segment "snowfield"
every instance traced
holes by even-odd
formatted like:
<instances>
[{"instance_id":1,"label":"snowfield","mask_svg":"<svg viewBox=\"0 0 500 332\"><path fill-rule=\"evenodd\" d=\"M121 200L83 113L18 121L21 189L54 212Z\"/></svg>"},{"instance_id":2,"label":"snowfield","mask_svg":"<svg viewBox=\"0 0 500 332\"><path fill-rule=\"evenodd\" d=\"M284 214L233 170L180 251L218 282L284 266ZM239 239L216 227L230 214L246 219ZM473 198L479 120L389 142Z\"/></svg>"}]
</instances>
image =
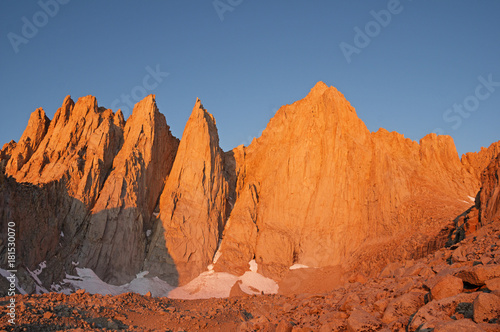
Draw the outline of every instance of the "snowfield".
<instances>
[{"instance_id":1,"label":"snowfield","mask_svg":"<svg viewBox=\"0 0 500 332\"><path fill-rule=\"evenodd\" d=\"M250 263L250 270L240 277L227 273L213 271L211 264L208 268L209 270L201 274L196 278L184 286L179 287L175 287L156 277L151 278L147 277L148 272L146 271L140 273L129 283L119 286L111 285L101 280L91 269L85 268L76 268L77 276L67 275L62 284L52 285L51 290L67 294L71 293L75 289L84 289L89 293L93 294L112 295L118 295L123 293L132 292L144 295L149 292L155 297L166 297L174 299L195 299L224 298L229 296L231 289L237 281L241 281L240 287L246 294L259 294L263 292L266 294L276 294L278 291L278 284L273 280L263 276L257 272L258 267L256 262L253 259Z\"/></svg>"}]
</instances>

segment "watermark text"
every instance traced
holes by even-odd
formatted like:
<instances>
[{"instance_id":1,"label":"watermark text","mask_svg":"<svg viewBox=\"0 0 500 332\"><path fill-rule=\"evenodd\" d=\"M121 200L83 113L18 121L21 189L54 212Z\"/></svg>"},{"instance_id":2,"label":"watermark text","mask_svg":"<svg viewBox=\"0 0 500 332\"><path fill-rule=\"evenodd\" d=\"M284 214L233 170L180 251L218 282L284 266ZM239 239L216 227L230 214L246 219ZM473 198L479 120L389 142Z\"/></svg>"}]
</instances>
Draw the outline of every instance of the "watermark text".
<instances>
[{"instance_id":1,"label":"watermark text","mask_svg":"<svg viewBox=\"0 0 500 332\"><path fill-rule=\"evenodd\" d=\"M141 86L140 84L132 88L129 94L125 93L121 93L120 97L114 100L111 105L111 109L115 111L120 108L124 114L129 114L133 108L135 104L145 98L149 94L148 92L153 90L157 88L169 74L168 72L164 72L160 70L160 66L158 63L154 69L149 66L144 67L147 73L143 78Z\"/></svg>"},{"instance_id":2,"label":"watermark text","mask_svg":"<svg viewBox=\"0 0 500 332\"><path fill-rule=\"evenodd\" d=\"M500 81L493 81L493 74L489 74L486 78L482 75L477 78L479 83L471 94L465 97L462 102L453 104L450 108L446 109L443 114L443 120L451 125L452 130L457 130L461 127L463 120L468 118L479 109L481 102L487 100L500 86ZM433 132L441 135L445 133L444 128L436 128Z\"/></svg>"},{"instance_id":3,"label":"watermark text","mask_svg":"<svg viewBox=\"0 0 500 332\"><path fill-rule=\"evenodd\" d=\"M20 33L8 32L7 36L16 55L20 50L20 46L26 44L38 34L39 30L48 24L49 18L53 18L58 14L61 5L67 4L71 0L39 0L37 3L41 10L34 13L29 20L25 15L20 19L23 23Z\"/></svg>"},{"instance_id":4,"label":"watermark text","mask_svg":"<svg viewBox=\"0 0 500 332\"><path fill-rule=\"evenodd\" d=\"M9 287L7 292L7 296L10 297L9 301L7 305L7 312L8 320L9 324L14 325L16 317L16 300L14 296L16 295L16 272L17 274L16 265L16 231L15 227L16 225L14 221L10 221L7 225L7 261L8 267L7 271L10 275L6 277L9 283Z\"/></svg>"},{"instance_id":5,"label":"watermark text","mask_svg":"<svg viewBox=\"0 0 500 332\"><path fill-rule=\"evenodd\" d=\"M341 42L339 45L340 49L349 65L352 61L352 56L355 54L359 55L363 49L369 46L373 38L377 37L381 33L382 29L387 27L391 23L393 16L400 14L404 8L400 1L401 0L389 0L387 4L387 8L379 11L371 10L370 15L374 18L366 23L363 30L359 26L354 27L355 34L353 40L353 45L346 42Z\"/></svg>"},{"instance_id":6,"label":"watermark text","mask_svg":"<svg viewBox=\"0 0 500 332\"><path fill-rule=\"evenodd\" d=\"M224 21L224 16L226 12L232 12L238 6L242 4L244 0L214 0L212 3L215 10L221 21L221 22Z\"/></svg>"}]
</instances>

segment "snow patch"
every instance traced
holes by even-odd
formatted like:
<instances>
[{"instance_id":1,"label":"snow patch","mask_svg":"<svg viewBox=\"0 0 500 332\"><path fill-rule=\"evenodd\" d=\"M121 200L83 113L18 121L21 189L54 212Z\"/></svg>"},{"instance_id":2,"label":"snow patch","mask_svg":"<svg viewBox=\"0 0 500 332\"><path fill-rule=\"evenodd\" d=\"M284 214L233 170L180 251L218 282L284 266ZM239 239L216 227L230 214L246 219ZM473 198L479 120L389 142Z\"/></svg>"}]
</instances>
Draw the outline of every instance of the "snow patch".
<instances>
[{"instance_id":1,"label":"snow patch","mask_svg":"<svg viewBox=\"0 0 500 332\"><path fill-rule=\"evenodd\" d=\"M228 297L231 289L238 279L238 277L229 273L208 271L203 273L193 280L184 286L173 289L168 297L175 299L197 299L220 298Z\"/></svg>"},{"instance_id":2,"label":"snow patch","mask_svg":"<svg viewBox=\"0 0 500 332\"><path fill-rule=\"evenodd\" d=\"M222 251L219 249L214 256L213 260L213 264L215 264L218 260L222 254Z\"/></svg>"},{"instance_id":3,"label":"snow patch","mask_svg":"<svg viewBox=\"0 0 500 332\"><path fill-rule=\"evenodd\" d=\"M35 282L35 293L37 294L48 293L47 289L43 287L42 283L38 277L43 271L44 268L46 268L46 261L39 263L39 268L33 271L27 268L26 269L31 276Z\"/></svg>"},{"instance_id":4,"label":"snow patch","mask_svg":"<svg viewBox=\"0 0 500 332\"><path fill-rule=\"evenodd\" d=\"M290 268L290 270L301 269L309 268L309 266L301 264L295 264L291 266L290 266L289 270Z\"/></svg>"},{"instance_id":5,"label":"snow patch","mask_svg":"<svg viewBox=\"0 0 500 332\"><path fill-rule=\"evenodd\" d=\"M76 268L76 271L79 277L67 275L63 282L74 286L74 287L78 289L84 289L88 292L92 294L98 293L104 295L117 295L121 293L121 287L108 284L102 281L91 269L85 268Z\"/></svg>"},{"instance_id":6,"label":"snow patch","mask_svg":"<svg viewBox=\"0 0 500 332\"><path fill-rule=\"evenodd\" d=\"M110 285L101 280L91 269L85 268L76 268L77 276L66 275L66 277L60 285L52 285L51 289L66 293L70 288L62 286L67 285L75 289L84 289L90 294L116 295L128 292L135 292L143 295L150 291L153 297L168 297L174 299L195 299L224 298L229 296L231 289L237 281L241 280L240 288L247 294L259 294L263 292L267 294L277 294L279 286L276 282L257 273L258 266L254 259L249 262L251 270L246 272L243 276L239 277L225 272L215 272L212 270L206 271L187 284L177 288L170 285L166 282L156 277L152 278L146 277L149 272L145 271L138 273L135 279L128 283L120 286Z\"/></svg>"},{"instance_id":7,"label":"snow patch","mask_svg":"<svg viewBox=\"0 0 500 332\"><path fill-rule=\"evenodd\" d=\"M243 282L240 285L241 290L246 293L251 295L263 293L268 294L277 294L279 287L277 283L273 280L255 272L250 271L245 273L245 274L239 278Z\"/></svg>"},{"instance_id":8,"label":"snow patch","mask_svg":"<svg viewBox=\"0 0 500 332\"><path fill-rule=\"evenodd\" d=\"M28 294L27 293L23 288L19 286L18 282L18 278L16 276L15 282L15 286L19 292L20 294L24 295ZM11 277L13 274L10 272L6 270L0 268L0 275L4 277L5 278Z\"/></svg>"},{"instance_id":9,"label":"snow patch","mask_svg":"<svg viewBox=\"0 0 500 332\"><path fill-rule=\"evenodd\" d=\"M156 297L166 297L174 287L156 277L152 278L144 278L150 272L146 271L137 274L137 278L126 284L118 286L108 284L101 280L91 269L85 268L76 268L77 276L66 275L66 277L62 283L71 285L77 289L84 289L89 293L93 294L112 295L118 295L123 293L132 292L144 295L149 292Z\"/></svg>"},{"instance_id":10,"label":"snow patch","mask_svg":"<svg viewBox=\"0 0 500 332\"><path fill-rule=\"evenodd\" d=\"M218 244L218 248L213 258L212 263L208 266L207 267L208 271L213 271L214 267L214 266L222 254L222 252L220 248L221 241L219 241Z\"/></svg>"},{"instance_id":11,"label":"snow patch","mask_svg":"<svg viewBox=\"0 0 500 332\"><path fill-rule=\"evenodd\" d=\"M124 285L126 292L134 292L143 295L148 294L146 293L151 292L151 295L155 297L168 297L169 294L174 287L170 285L165 281L162 280L157 277L151 278L140 278L132 280L129 284Z\"/></svg>"},{"instance_id":12,"label":"snow patch","mask_svg":"<svg viewBox=\"0 0 500 332\"><path fill-rule=\"evenodd\" d=\"M256 273L258 269L258 265L255 260L251 260L249 263L250 267L250 271Z\"/></svg>"},{"instance_id":13,"label":"snow patch","mask_svg":"<svg viewBox=\"0 0 500 332\"><path fill-rule=\"evenodd\" d=\"M468 200L459 200L462 202L469 204L472 202L473 203L475 203L475 198L471 196L467 196Z\"/></svg>"},{"instance_id":14,"label":"snow patch","mask_svg":"<svg viewBox=\"0 0 500 332\"><path fill-rule=\"evenodd\" d=\"M52 292L62 293L68 295L69 295L72 293L72 289L70 288L65 288L63 287L64 283L60 284L52 284L50 288Z\"/></svg>"},{"instance_id":15,"label":"snow patch","mask_svg":"<svg viewBox=\"0 0 500 332\"><path fill-rule=\"evenodd\" d=\"M44 269L45 269L47 265L45 260L39 264L39 268L33 271L33 275L34 274L37 276L41 274L43 270Z\"/></svg>"},{"instance_id":16,"label":"snow patch","mask_svg":"<svg viewBox=\"0 0 500 332\"><path fill-rule=\"evenodd\" d=\"M224 298L229 296L231 289L237 281L241 280L240 288L246 293L251 295L264 293L269 294L277 294L279 286L274 280L267 278L257 273L258 265L255 260L249 261L250 270L240 277L224 272L215 272L211 270L203 273L189 283L181 287L176 288L169 294L168 298L181 299L197 299L220 298Z\"/></svg>"},{"instance_id":17,"label":"snow patch","mask_svg":"<svg viewBox=\"0 0 500 332\"><path fill-rule=\"evenodd\" d=\"M217 249L212 261L212 264L216 264L216 263L220 257L222 253L221 248L221 241L223 240L219 240L217 245Z\"/></svg>"}]
</instances>

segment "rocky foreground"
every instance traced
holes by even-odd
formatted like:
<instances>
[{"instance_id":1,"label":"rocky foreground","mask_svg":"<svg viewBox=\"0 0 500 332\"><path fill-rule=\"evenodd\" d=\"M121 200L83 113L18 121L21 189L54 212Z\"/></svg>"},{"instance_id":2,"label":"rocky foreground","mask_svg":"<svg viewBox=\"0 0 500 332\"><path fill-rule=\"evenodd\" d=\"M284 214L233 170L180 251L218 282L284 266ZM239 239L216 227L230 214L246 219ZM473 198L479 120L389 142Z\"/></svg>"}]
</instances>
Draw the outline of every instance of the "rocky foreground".
<instances>
[{"instance_id":1,"label":"rocky foreground","mask_svg":"<svg viewBox=\"0 0 500 332\"><path fill-rule=\"evenodd\" d=\"M57 331L61 330L88 331L126 330L137 331L379 331L500 331L500 220L480 229L460 242L418 260L410 260L400 263L389 263L376 278L368 278L360 273L351 275L346 283L336 289L319 294L245 296L236 284L228 299L192 300L173 300L129 293L118 296L91 295L81 290L69 296L55 293L40 295L16 296L17 310L16 326L8 324L7 306L9 298L0 298L1 309L0 328L9 331ZM304 269L299 275L306 279L310 277L309 269ZM301 293L300 281L296 277L295 293Z\"/></svg>"}]
</instances>

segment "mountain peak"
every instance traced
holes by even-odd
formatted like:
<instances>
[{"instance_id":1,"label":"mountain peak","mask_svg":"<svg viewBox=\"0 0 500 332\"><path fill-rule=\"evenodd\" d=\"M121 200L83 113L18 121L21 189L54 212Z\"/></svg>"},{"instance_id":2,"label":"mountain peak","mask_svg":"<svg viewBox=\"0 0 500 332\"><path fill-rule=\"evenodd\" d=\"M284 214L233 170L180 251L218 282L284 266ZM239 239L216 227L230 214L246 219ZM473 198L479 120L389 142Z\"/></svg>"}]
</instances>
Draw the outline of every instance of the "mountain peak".
<instances>
[{"instance_id":1,"label":"mountain peak","mask_svg":"<svg viewBox=\"0 0 500 332\"><path fill-rule=\"evenodd\" d=\"M354 113L356 112L349 102L341 92L336 88L332 86L329 86L320 80L310 91L308 95L301 101L305 101L308 103L317 104L319 99L325 98L326 103L332 105L336 105L343 109L347 110Z\"/></svg>"},{"instance_id":2,"label":"mountain peak","mask_svg":"<svg viewBox=\"0 0 500 332\"><path fill-rule=\"evenodd\" d=\"M154 94L150 94L137 103L135 105L132 114L138 114L145 115L154 113L158 111L158 108L156 104L155 96Z\"/></svg>"},{"instance_id":3,"label":"mountain peak","mask_svg":"<svg viewBox=\"0 0 500 332\"><path fill-rule=\"evenodd\" d=\"M202 109L205 110L205 109L202 103L201 104L201 100L197 97L196 99L194 108L198 109Z\"/></svg>"},{"instance_id":4,"label":"mountain peak","mask_svg":"<svg viewBox=\"0 0 500 332\"><path fill-rule=\"evenodd\" d=\"M315 84L315 85L310 91L308 95L310 97L317 97L323 95L325 92L326 91L330 89L336 89L332 87L329 87L328 85L321 81L320 81Z\"/></svg>"},{"instance_id":5,"label":"mountain peak","mask_svg":"<svg viewBox=\"0 0 500 332\"><path fill-rule=\"evenodd\" d=\"M196 100L190 119L201 118L205 118L208 123L212 123L212 127L216 126L216 121L213 115L206 110L203 105L200 99L196 97Z\"/></svg>"},{"instance_id":6,"label":"mountain peak","mask_svg":"<svg viewBox=\"0 0 500 332\"><path fill-rule=\"evenodd\" d=\"M69 105L74 105L74 101L72 100L71 95L67 95L64 99L61 107L64 108L68 107L66 106Z\"/></svg>"},{"instance_id":7,"label":"mountain peak","mask_svg":"<svg viewBox=\"0 0 500 332\"><path fill-rule=\"evenodd\" d=\"M96 97L91 95L88 95L83 97L78 98L78 99L75 105L75 110L80 110L85 113L81 114L83 115L89 110L94 110L95 113L98 109L98 106ZM66 102L66 98L63 103L64 105Z\"/></svg>"},{"instance_id":8,"label":"mountain peak","mask_svg":"<svg viewBox=\"0 0 500 332\"><path fill-rule=\"evenodd\" d=\"M312 91L324 91L324 90L329 88L327 84L322 81L318 81L315 85L311 90Z\"/></svg>"},{"instance_id":9,"label":"mountain peak","mask_svg":"<svg viewBox=\"0 0 500 332\"><path fill-rule=\"evenodd\" d=\"M151 248L143 268L149 271L151 275L158 275L175 284L182 284L190 281L200 274L210 263L215 253L227 215L228 187L224 172L224 155L219 146L219 139L215 119L203 106L199 98L197 98L191 115L185 127L170 174L166 180L165 187L160 199L160 213L159 218L161 222L154 232Z\"/></svg>"}]
</instances>

